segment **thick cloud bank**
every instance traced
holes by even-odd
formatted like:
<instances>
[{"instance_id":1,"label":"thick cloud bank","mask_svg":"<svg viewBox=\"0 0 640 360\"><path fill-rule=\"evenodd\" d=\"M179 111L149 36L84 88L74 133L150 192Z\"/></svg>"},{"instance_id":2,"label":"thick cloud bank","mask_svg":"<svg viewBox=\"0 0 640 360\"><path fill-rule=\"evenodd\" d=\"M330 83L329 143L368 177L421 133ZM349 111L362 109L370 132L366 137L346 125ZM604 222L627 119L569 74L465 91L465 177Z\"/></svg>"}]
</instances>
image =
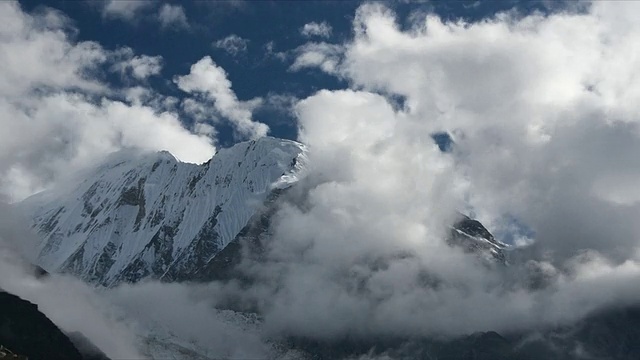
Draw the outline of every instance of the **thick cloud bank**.
<instances>
[{"instance_id":1,"label":"thick cloud bank","mask_svg":"<svg viewBox=\"0 0 640 360\"><path fill-rule=\"evenodd\" d=\"M245 263L245 269L260 280L250 291L265 314L266 327L274 332L330 338L351 335L456 335L486 330L508 331L574 321L597 309L640 301L640 292L635 287L640 275L638 251L640 202L636 185L640 179L640 152L638 66L640 29L630 14L637 14L636 3L596 2L585 12L520 17L506 13L476 23L448 22L430 14L402 30L392 11L378 4L361 6L355 17L353 41L335 46L344 49L339 62L329 71L318 62L319 69L348 79L353 89L320 92L298 103L296 109L300 123L300 140L309 145L311 170L301 197L284 204L273 220L273 236L264 263ZM489 268L442 242L456 209L475 213L493 232L507 234L519 244L536 241L530 248L511 250L512 264L509 268ZM451 152L441 153L430 134L447 131L455 141Z\"/></svg>"},{"instance_id":2,"label":"thick cloud bank","mask_svg":"<svg viewBox=\"0 0 640 360\"><path fill-rule=\"evenodd\" d=\"M446 23L430 15L409 30L400 31L392 13L380 6L364 6L358 12L355 23L355 40L347 47L341 70L360 89L403 97L405 107L400 112L417 134L448 130L456 143L454 159L458 177L469 181L469 204L489 226L506 214L519 218L536 230L538 243L566 254L579 249L588 248L623 257L636 247L640 228L634 218L639 214L637 184L640 173L640 160L635 156L640 146L638 135L638 69L635 65L640 49L636 44L640 29L630 16L636 12L637 3L597 2L584 14L563 13L546 16L536 15L518 19L506 13L478 23Z\"/></svg>"}]
</instances>

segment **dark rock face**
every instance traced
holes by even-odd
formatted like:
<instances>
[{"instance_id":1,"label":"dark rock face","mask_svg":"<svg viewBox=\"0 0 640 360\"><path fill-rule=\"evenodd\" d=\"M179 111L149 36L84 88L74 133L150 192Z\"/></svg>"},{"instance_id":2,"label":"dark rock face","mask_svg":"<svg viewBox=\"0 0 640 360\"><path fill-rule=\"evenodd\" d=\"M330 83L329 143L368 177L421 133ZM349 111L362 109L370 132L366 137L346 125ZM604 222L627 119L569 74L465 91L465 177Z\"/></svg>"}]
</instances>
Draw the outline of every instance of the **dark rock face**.
<instances>
[{"instance_id":1,"label":"dark rock face","mask_svg":"<svg viewBox=\"0 0 640 360\"><path fill-rule=\"evenodd\" d=\"M219 235L215 228L218 223L218 217L222 211L221 206L216 206L213 213L209 218L205 224L200 230L188 248L181 255L177 260L178 266L170 267L166 273L162 275L161 279L172 281L183 281L192 280L191 274L195 274L201 269L205 267L208 262L222 250L219 247Z\"/></svg>"},{"instance_id":2,"label":"dark rock face","mask_svg":"<svg viewBox=\"0 0 640 360\"><path fill-rule=\"evenodd\" d=\"M194 281L225 281L233 279L249 284L252 280L246 277L240 272L235 269L241 262L243 258L248 257L258 261L262 256L264 250L263 246L263 242L268 241L271 219L277 210L277 202L287 191L275 189L268 197L263 205L263 210L258 212L250 219L248 223L233 240L221 251L212 258L204 265L192 273L189 280Z\"/></svg>"},{"instance_id":3,"label":"dark rock face","mask_svg":"<svg viewBox=\"0 0 640 360\"><path fill-rule=\"evenodd\" d=\"M28 360L27 356L16 354L9 349L1 345L0 346L0 359L5 360Z\"/></svg>"},{"instance_id":4,"label":"dark rock face","mask_svg":"<svg viewBox=\"0 0 640 360\"><path fill-rule=\"evenodd\" d=\"M45 278L49 276L49 273L41 267L37 265L34 265L32 266L34 277L35 275L36 279L40 279Z\"/></svg>"},{"instance_id":5,"label":"dark rock face","mask_svg":"<svg viewBox=\"0 0 640 360\"><path fill-rule=\"evenodd\" d=\"M68 360L83 360L82 356L67 336L43 314L39 312L37 306L14 295L0 291L0 344L9 349L16 354L26 356L31 360L49 360L53 359Z\"/></svg>"},{"instance_id":6,"label":"dark rock face","mask_svg":"<svg viewBox=\"0 0 640 360\"><path fill-rule=\"evenodd\" d=\"M459 218L452 227L450 232L450 236L446 241L453 246L458 246L462 248L467 252L476 254L488 260L501 264L506 265L507 263L504 251L507 245L496 240L492 234L478 221L461 214Z\"/></svg>"}]
</instances>

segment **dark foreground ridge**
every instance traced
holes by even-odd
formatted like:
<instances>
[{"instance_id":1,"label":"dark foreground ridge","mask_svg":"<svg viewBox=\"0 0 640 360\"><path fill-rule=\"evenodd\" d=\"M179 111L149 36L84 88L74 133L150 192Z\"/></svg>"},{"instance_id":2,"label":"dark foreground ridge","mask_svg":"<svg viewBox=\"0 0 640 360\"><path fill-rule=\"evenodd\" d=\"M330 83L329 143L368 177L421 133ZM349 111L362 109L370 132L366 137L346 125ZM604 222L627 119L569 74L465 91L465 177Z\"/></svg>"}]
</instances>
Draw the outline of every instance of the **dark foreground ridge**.
<instances>
[{"instance_id":1,"label":"dark foreground ridge","mask_svg":"<svg viewBox=\"0 0 640 360\"><path fill-rule=\"evenodd\" d=\"M0 290L0 345L9 350L5 352L7 354L6 359L53 360L107 360L109 359L83 337L76 335L77 342L85 345L86 352L80 352L70 337L61 331L54 323L38 310L38 306L16 296Z\"/></svg>"}]
</instances>

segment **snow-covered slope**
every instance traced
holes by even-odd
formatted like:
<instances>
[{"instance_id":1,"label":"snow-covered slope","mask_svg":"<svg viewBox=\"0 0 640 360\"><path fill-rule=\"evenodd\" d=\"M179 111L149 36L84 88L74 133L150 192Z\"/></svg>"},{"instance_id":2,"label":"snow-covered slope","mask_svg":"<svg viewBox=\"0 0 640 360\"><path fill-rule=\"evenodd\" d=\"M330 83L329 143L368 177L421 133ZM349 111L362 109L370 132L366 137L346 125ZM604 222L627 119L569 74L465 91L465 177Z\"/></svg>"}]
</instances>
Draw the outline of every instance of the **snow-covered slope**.
<instances>
[{"instance_id":1,"label":"snow-covered slope","mask_svg":"<svg viewBox=\"0 0 640 360\"><path fill-rule=\"evenodd\" d=\"M110 286L123 282L135 282L146 277L170 279L181 278L204 266L236 236L274 190L286 188L296 181L302 172L306 158L304 146L296 142L266 137L255 141L240 143L228 149L223 149L204 165L181 163L167 152L153 153L142 153L132 150L121 151L110 156L105 163L83 175L80 184L68 184L67 188L47 191L27 199L18 205L33 222L32 226L42 237L39 259L40 265L49 271L70 272L90 282Z\"/></svg>"}]
</instances>

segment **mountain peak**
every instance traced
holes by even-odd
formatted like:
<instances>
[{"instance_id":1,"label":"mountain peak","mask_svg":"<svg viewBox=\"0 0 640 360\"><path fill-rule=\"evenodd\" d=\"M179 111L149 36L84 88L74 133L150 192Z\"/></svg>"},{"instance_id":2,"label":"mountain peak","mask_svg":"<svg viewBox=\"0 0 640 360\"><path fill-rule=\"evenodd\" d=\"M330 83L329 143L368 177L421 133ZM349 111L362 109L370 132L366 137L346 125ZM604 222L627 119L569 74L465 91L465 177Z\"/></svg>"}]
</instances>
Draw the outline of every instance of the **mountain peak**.
<instances>
[{"instance_id":1,"label":"mountain peak","mask_svg":"<svg viewBox=\"0 0 640 360\"><path fill-rule=\"evenodd\" d=\"M130 148L112 154L98 167L84 173L77 184L70 184L63 190L52 190L39 195L39 201L27 199L20 205L25 213L33 219L33 227L44 240L40 247L40 264L47 270L73 273L88 281L108 286L124 281L134 282L146 277L172 278L206 264L234 238L274 190L288 187L299 179L304 169L305 151L304 146L294 141L267 137L240 143L229 148L220 150L211 160L201 165L182 163L166 151L153 153Z\"/></svg>"}]
</instances>

